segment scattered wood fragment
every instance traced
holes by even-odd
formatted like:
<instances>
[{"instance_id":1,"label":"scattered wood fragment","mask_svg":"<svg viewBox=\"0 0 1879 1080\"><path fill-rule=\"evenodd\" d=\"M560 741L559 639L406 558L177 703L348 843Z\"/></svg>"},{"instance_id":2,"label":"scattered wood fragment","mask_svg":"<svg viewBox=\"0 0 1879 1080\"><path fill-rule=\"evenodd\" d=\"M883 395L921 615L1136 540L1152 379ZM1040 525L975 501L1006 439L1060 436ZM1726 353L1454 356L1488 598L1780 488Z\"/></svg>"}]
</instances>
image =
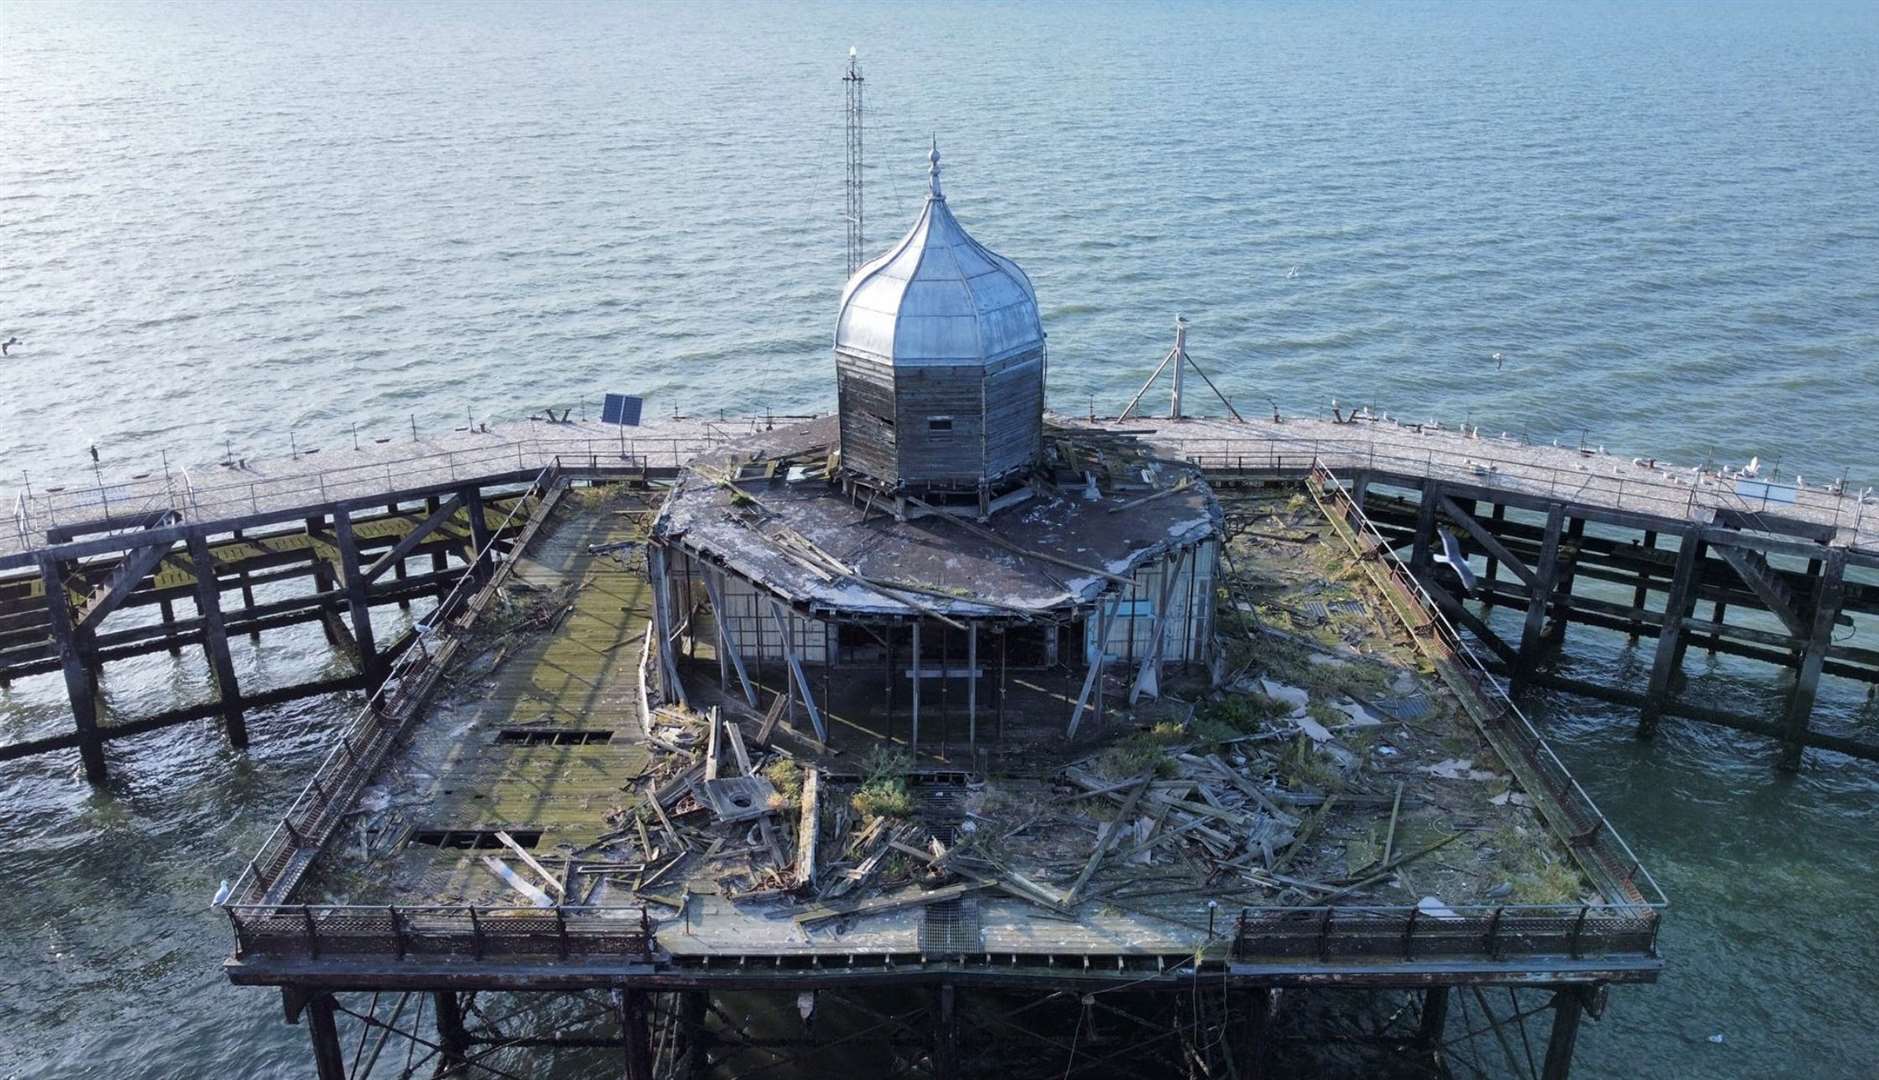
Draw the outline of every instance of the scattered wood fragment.
<instances>
[{"instance_id":1,"label":"scattered wood fragment","mask_svg":"<svg viewBox=\"0 0 1879 1080\"><path fill-rule=\"evenodd\" d=\"M494 835L502 844L545 880L549 886L559 895L565 896L566 892L561 883L527 851L518 844L506 831L498 830Z\"/></svg>"},{"instance_id":2,"label":"scattered wood fragment","mask_svg":"<svg viewBox=\"0 0 1879 1080\"><path fill-rule=\"evenodd\" d=\"M1390 863L1393 851L1393 846L1405 784L1400 780L1396 786L1382 858L1382 863L1386 865Z\"/></svg>"},{"instance_id":3,"label":"scattered wood fragment","mask_svg":"<svg viewBox=\"0 0 1879 1080\"><path fill-rule=\"evenodd\" d=\"M554 902L544 891L525 880L502 860L494 855L484 855L481 859L488 869L517 892L528 898L532 906L543 908L554 906Z\"/></svg>"},{"instance_id":4,"label":"scattered wood fragment","mask_svg":"<svg viewBox=\"0 0 1879 1080\"><path fill-rule=\"evenodd\" d=\"M811 767L805 770L801 799L795 874L798 887L813 888L817 867L817 846L819 827L819 793L820 781L818 769Z\"/></svg>"},{"instance_id":5,"label":"scattered wood fragment","mask_svg":"<svg viewBox=\"0 0 1879 1080\"><path fill-rule=\"evenodd\" d=\"M806 926L851 915L869 915L920 907L958 898L987 887L980 882L966 882L927 891L914 890L847 904L825 905L796 915L793 920L799 925Z\"/></svg>"},{"instance_id":6,"label":"scattered wood fragment","mask_svg":"<svg viewBox=\"0 0 1879 1080\"><path fill-rule=\"evenodd\" d=\"M1065 907L1074 905L1089 880L1103 860L1105 854L1117 836L1123 823L1128 820L1135 807L1150 787L1152 777L1142 777L1125 800L1114 818L1105 824L1100 832L1095 848L1081 872L1065 895Z\"/></svg>"}]
</instances>

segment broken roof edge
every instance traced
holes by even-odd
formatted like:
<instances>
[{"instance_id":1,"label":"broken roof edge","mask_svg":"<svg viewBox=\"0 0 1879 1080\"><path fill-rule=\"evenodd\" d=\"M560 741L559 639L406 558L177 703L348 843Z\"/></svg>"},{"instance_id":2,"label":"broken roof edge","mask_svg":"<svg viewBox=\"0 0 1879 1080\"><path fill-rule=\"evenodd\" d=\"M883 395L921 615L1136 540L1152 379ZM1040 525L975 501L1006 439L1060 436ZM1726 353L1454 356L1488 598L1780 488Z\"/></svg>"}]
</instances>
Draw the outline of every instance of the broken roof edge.
<instances>
[{"instance_id":1,"label":"broken roof edge","mask_svg":"<svg viewBox=\"0 0 1879 1080\"><path fill-rule=\"evenodd\" d=\"M822 588L803 595L779 589L773 579L745 559L737 559L713 547L704 547L687 542L688 531L660 533L656 530L649 542L675 550L695 561L732 574L798 612L818 618L838 620L846 616L904 619L923 617L935 613L984 621L1034 622L1067 620L1118 594L1123 586L1103 584L1106 579L1090 575L1070 578L1064 583L1072 588L1051 601L1034 604L944 596L935 587L872 578L866 584L851 576L836 595ZM1189 533L1188 538L1142 550L1126 569L1111 572L1129 574L1156 561L1165 561L1217 538L1216 526ZM922 597L922 604L912 604L882 596L882 591Z\"/></svg>"}]
</instances>

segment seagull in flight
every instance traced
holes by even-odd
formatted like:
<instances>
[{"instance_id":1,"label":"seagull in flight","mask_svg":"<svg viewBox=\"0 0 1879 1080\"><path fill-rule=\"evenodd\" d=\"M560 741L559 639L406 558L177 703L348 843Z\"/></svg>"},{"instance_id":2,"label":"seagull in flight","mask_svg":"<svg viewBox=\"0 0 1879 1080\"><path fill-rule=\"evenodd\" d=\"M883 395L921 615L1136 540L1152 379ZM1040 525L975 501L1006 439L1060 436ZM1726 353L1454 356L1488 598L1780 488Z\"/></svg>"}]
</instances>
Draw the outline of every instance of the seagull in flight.
<instances>
[{"instance_id":1,"label":"seagull in flight","mask_svg":"<svg viewBox=\"0 0 1879 1080\"><path fill-rule=\"evenodd\" d=\"M0 356L8 355L10 348L24 343L14 334L10 339L4 342L0 342Z\"/></svg>"}]
</instances>

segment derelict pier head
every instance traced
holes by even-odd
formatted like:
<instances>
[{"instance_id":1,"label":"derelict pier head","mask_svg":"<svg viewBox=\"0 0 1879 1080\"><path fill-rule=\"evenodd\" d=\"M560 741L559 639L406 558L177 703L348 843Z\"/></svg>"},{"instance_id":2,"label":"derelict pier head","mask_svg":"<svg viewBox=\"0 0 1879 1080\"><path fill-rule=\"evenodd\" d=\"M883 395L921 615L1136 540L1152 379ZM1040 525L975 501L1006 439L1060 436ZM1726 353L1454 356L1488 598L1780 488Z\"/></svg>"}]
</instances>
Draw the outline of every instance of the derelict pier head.
<instances>
[{"instance_id":1,"label":"derelict pier head","mask_svg":"<svg viewBox=\"0 0 1879 1080\"><path fill-rule=\"evenodd\" d=\"M1129 699L1158 696L1163 665L1204 663L1209 657L1214 569L1222 514L1198 468L1163 458L1125 434L1046 426L1044 419L1045 336L1031 282L1017 264L980 245L957 223L941 192L937 149L930 158L930 190L914 227L891 250L860 268L844 288L835 334L839 415L734 441L690 463L652 528L650 561L656 587L661 689L669 700L687 699L677 639L708 619L722 698L755 710L760 698L749 668L767 663L787 669L784 708L829 741L831 713L842 712L850 726L919 749L936 734L942 754L957 728L973 751L987 731L1007 735L1014 670L1032 672L1017 690L1027 722L1074 737L1087 714L1101 715L1099 669L1113 661L1135 666ZM1079 679L1058 687L1044 674L1074 657Z\"/></svg>"}]
</instances>

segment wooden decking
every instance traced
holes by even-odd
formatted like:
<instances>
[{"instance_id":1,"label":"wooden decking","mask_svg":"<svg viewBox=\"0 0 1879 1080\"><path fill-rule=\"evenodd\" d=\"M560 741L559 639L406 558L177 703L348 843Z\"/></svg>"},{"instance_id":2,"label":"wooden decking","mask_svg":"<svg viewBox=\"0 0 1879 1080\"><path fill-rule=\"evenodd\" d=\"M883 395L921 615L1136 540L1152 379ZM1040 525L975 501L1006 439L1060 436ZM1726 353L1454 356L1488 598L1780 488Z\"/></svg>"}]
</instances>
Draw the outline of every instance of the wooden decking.
<instances>
[{"instance_id":1,"label":"wooden decking","mask_svg":"<svg viewBox=\"0 0 1879 1080\"><path fill-rule=\"evenodd\" d=\"M390 765L363 806L361 842L338 846L318 882L318 893L350 903L510 904L519 900L480 860L490 853L515 861L506 849L468 849L427 844L426 834L513 831L530 837L530 849L543 855L585 847L610 828L608 812L623 803L647 759L637 715L638 663L650 596L635 548L619 549L644 533L645 492L600 488L569 492L540 535L515 566L503 591L506 603L489 609L406 751ZM554 740L554 732L603 733L608 742Z\"/></svg>"}]
</instances>

